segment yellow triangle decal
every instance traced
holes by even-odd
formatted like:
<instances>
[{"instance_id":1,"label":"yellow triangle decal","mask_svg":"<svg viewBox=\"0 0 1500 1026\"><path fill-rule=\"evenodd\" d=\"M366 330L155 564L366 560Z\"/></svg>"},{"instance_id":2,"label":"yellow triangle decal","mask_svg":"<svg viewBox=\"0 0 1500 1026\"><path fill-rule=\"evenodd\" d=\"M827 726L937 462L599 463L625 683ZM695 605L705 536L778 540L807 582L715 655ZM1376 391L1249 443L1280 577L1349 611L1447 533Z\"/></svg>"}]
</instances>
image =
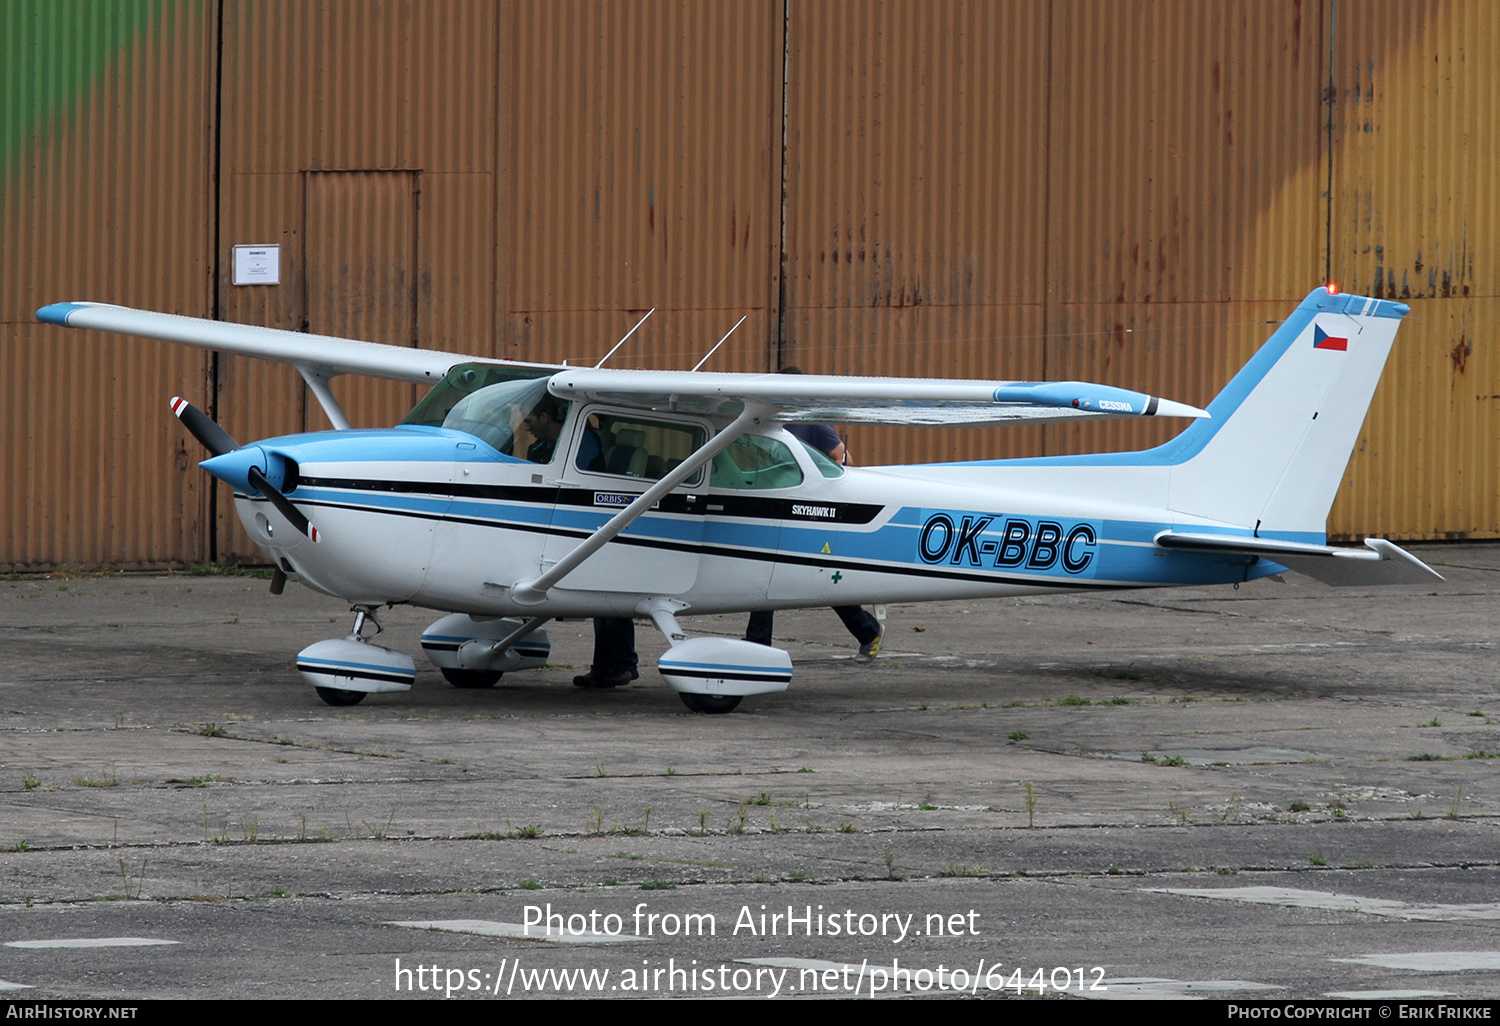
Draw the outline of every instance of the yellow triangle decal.
<instances>
[{"instance_id":1,"label":"yellow triangle decal","mask_svg":"<svg viewBox=\"0 0 1500 1026\"><path fill-rule=\"evenodd\" d=\"M830 554L831 550L830 546L826 541L821 549L821 553L826 554Z\"/></svg>"}]
</instances>

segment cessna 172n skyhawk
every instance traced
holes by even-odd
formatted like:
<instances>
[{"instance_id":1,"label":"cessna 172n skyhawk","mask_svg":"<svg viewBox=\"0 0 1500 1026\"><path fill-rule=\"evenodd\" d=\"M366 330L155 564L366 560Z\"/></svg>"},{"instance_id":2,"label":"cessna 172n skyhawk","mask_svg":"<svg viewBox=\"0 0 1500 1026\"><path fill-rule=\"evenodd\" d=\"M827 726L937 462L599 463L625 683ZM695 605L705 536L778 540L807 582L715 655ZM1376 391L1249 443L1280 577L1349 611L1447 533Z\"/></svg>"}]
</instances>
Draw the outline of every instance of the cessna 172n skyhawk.
<instances>
[{"instance_id":1,"label":"cessna 172n skyhawk","mask_svg":"<svg viewBox=\"0 0 1500 1026\"><path fill-rule=\"evenodd\" d=\"M1319 288L1310 294L1205 410L1115 387L1077 382L1028 383L573 368L481 359L88 303L57 303L37 311L42 322L151 337L293 364L336 428L240 445L191 404L175 399L172 408L211 453L203 468L231 485L245 529L277 566L276 591L288 577L348 602L357 616L349 636L316 643L299 654L299 669L329 704L353 704L369 693L410 689L414 660L364 637L382 605L408 603L449 612L423 632L423 649L451 683L488 687L504 672L544 664L549 644L542 624L554 617L650 617L671 644L657 668L692 710L727 713L745 696L786 689L793 671L786 651L741 640L686 636L677 614L1002 596L1053 591L1238 583L1292 569L1334 585L1431 582L1436 572L1388 541L1369 538L1362 549L1326 546L1326 517L1407 305ZM1146 451L855 469L839 467L783 429L795 422L955 426L1139 416L1196 418L1173 440ZM331 378L349 372L434 385L399 426L353 431L328 386Z\"/></svg>"}]
</instances>

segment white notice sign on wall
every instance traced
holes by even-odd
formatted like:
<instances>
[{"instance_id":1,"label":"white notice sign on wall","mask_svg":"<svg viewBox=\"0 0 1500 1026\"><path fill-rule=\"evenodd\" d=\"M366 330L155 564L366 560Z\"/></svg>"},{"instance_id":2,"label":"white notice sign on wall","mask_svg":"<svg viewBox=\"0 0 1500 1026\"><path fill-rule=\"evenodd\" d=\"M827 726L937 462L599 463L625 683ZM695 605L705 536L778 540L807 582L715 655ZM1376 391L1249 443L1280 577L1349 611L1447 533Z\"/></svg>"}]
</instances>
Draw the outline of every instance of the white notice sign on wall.
<instances>
[{"instance_id":1,"label":"white notice sign on wall","mask_svg":"<svg viewBox=\"0 0 1500 1026\"><path fill-rule=\"evenodd\" d=\"M235 245L233 249L233 284L237 286L244 285L275 285L280 283L280 245Z\"/></svg>"}]
</instances>

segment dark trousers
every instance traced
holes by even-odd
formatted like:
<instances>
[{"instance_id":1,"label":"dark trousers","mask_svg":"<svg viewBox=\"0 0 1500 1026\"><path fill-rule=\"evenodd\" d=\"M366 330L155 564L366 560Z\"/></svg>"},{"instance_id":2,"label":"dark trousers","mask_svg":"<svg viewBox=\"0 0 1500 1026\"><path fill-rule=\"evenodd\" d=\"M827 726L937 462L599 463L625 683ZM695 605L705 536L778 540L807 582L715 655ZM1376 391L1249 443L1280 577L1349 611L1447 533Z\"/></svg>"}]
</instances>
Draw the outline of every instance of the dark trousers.
<instances>
[{"instance_id":1,"label":"dark trousers","mask_svg":"<svg viewBox=\"0 0 1500 1026\"><path fill-rule=\"evenodd\" d=\"M595 618L593 622L594 630L594 648L592 669L597 675L608 676L624 672L636 672L638 659L634 643L634 621L629 618Z\"/></svg>"},{"instance_id":2,"label":"dark trousers","mask_svg":"<svg viewBox=\"0 0 1500 1026\"><path fill-rule=\"evenodd\" d=\"M870 643L880 634L879 621L862 607L856 606L832 607L852 636L862 645ZM751 612L744 639L768 646L772 644L774 611Z\"/></svg>"}]
</instances>

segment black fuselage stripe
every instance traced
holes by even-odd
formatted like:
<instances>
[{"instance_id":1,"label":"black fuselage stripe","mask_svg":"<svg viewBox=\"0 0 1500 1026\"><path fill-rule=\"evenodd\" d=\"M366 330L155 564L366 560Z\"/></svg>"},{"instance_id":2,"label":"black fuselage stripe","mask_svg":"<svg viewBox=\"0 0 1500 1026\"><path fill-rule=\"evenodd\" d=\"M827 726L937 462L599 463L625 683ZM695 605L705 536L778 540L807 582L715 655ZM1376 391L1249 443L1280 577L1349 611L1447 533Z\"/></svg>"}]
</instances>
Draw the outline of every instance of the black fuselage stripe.
<instances>
[{"instance_id":1,"label":"black fuselage stripe","mask_svg":"<svg viewBox=\"0 0 1500 1026\"><path fill-rule=\"evenodd\" d=\"M1101 583L1089 580L1053 580L982 573L972 573L911 565L896 565L761 551L702 543L689 543L619 535L609 543L752 561L978 583L1072 590L1120 590L1140 587L1136 584ZM457 523L559 537L583 539L592 535L590 531L544 525L526 524L319 500L300 500L299 505L344 509L439 522ZM235 494L261 503L269 501L259 496L251 497Z\"/></svg>"},{"instance_id":2,"label":"black fuselage stripe","mask_svg":"<svg viewBox=\"0 0 1500 1026\"><path fill-rule=\"evenodd\" d=\"M299 479L297 487L316 487L367 493L424 495L440 498L483 499L546 506L568 506L594 509L623 507L602 506L595 501L596 495L605 494L633 497L634 492L655 482L631 478L597 487L578 487L462 484L445 482L349 479L307 477ZM882 504L827 501L816 503L788 498L702 492L675 492L663 497L656 507L660 512L693 515L711 515L728 518L795 519L799 522L812 523L868 524L886 509ZM797 513L799 509L819 512Z\"/></svg>"},{"instance_id":3,"label":"black fuselage stripe","mask_svg":"<svg viewBox=\"0 0 1500 1026\"><path fill-rule=\"evenodd\" d=\"M658 669L663 675L701 679L726 679L775 682L790 681L791 671L775 673L759 673L727 669L715 670L681 669L669 665L663 666L658 663Z\"/></svg>"},{"instance_id":4,"label":"black fuselage stripe","mask_svg":"<svg viewBox=\"0 0 1500 1026\"><path fill-rule=\"evenodd\" d=\"M400 683L412 683L413 675L386 674L376 671L360 670L311 664L297 663L300 672L357 680L367 680Z\"/></svg>"}]
</instances>

